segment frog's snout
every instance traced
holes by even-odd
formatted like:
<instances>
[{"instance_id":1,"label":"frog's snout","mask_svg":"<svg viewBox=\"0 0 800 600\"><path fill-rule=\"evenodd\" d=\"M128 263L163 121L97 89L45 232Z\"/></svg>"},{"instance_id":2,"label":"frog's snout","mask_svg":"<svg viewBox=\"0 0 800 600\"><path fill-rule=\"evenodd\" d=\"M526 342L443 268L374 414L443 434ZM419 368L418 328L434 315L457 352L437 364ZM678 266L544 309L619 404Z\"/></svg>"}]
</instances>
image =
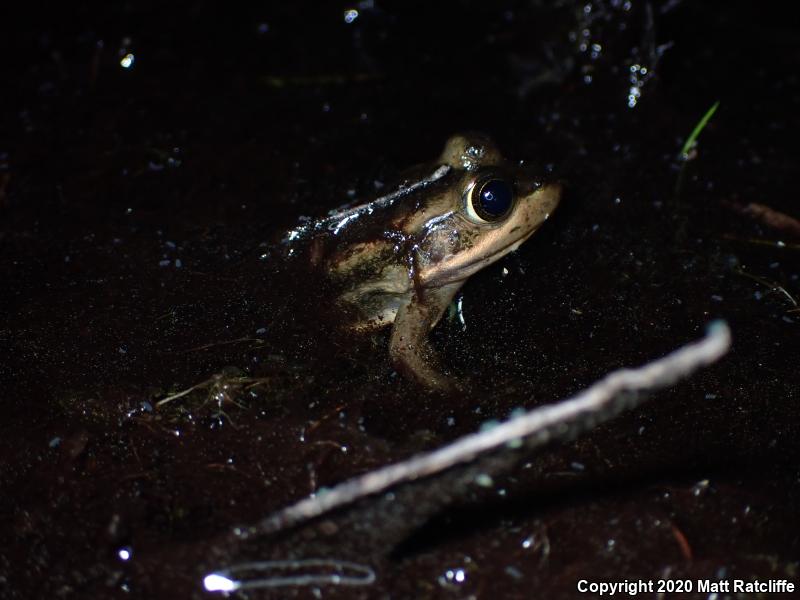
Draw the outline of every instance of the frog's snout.
<instances>
[{"instance_id":1,"label":"frog's snout","mask_svg":"<svg viewBox=\"0 0 800 600\"><path fill-rule=\"evenodd\" d=\"M540 188L533 196L532 199L536 206L537 212L544 215L544 219L549 218L558 206L561 200L563 189L562 183L549 183Z\"/></svg>"}]
</instances>

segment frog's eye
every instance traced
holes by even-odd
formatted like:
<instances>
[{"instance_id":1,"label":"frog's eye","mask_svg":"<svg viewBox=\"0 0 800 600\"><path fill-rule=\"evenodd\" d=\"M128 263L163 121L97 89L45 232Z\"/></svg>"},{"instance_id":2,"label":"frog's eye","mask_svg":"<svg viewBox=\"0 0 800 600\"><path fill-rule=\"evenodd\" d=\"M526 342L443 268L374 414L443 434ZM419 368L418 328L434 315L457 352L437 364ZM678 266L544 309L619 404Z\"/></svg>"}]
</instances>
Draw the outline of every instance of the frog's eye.
<instances>
[{"instance_id":1,"label":"frog's eye","mask_svg":"<svg viewBox=\"0 0 800 600\"><path fill-rule=\"evenodd\" d=\"M507 215L513 205L514 193L511 184L506 180L496 177L479 180L467 190L466 199L466 205L467 215L472 219L478 222L495 222Z\"/></svg>"}]
</instances>

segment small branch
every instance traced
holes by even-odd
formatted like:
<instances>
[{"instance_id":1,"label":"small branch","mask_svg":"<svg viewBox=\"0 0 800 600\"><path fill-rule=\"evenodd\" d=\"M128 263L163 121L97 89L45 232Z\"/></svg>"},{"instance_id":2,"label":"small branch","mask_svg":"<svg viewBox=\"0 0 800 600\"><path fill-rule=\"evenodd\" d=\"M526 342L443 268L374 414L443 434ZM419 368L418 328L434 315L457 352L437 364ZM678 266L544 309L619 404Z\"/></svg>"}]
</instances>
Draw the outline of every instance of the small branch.
<instances>
[{"instance_id":1,"label":"small branch","mask_svg":"<svg viewBox=\"0 0 800 600\"><path fill-rule=\"evenodd\" d=\"M213 378L194 385L179 392L169 395L155 403L156 409L172 401L180 398L187 395L196 390L204 388L211 384L214 381Z\"/></svg>"},{"instance_id":2,"label":"small branch","mask_svg":"<svg viewBox=\"0 0 800 600\"><path fill-rule=\"evenodd\" d=\"M792 304L796 309L798 306L798 302L785 288L777 283L765 278L751 274L741 269L736 269L735 272L740 275L753 280L769 288L773 292L781 292Z\"/></svg>"},{"instance_id":3,"label":"small branch","mask_svg":"<svg viewBox=\"0 0 800 600\"><path fill-rule=\"evenodd\" d=\"M760 203L751 202L745 205L735 202L728 202L727 204L731 209L740 214L751 218L777 231L779 231L796 238L800 236L800 220L787 214Z\"/></svg>"},{"instance_id":4,"label":"small branch","mask_svg":"<svg viewBox=\"0 0 800 600\"><path fill-rule=\"evenodd\" d=\"M729 234L725 234L721 236L724 239L742 243L744 243L767 246L780 249L800 250L800 244L792 243L787 243L781 240L772 240L753 238L740 238Z\"/></svg>"},{"instance_id":5,"label":"small branch","mask_svg":"<svg viewBox=\"0 0 800 600\"><path fill-rule=\"evenodd\" d=\"M223 341L213 342L202 345L185 350L182 352L189 353L207 349L219 346L235 344L247 342L255 342L263 345L264 340L260 338L243 337L236 339Z\"/></svg>"},{"instance_id":6,"label":"small branch","mask_svg":"<svg viewBox=\"0 0 800 600\"><path fill-rule=\"evenodd\" d=\"M623 369L609 374L591 387L564 401L538 408L489 429L468 435L440 449L359 476L284 509L253 526L236 528L233 533L240 540L284 529L354 502L367 496L380 493L397 484L413 481L439 473L454 466L472 461L477 457L504 447L514 448L523 444L529 449L559 439L569 438L581 426L585 430L614 417L620 412L643 402L642 397L629 398L630 394L653 391L673 384L703 367L716 361L728 351L731 341L729 328L723 321L711 324L705 338L674 351L670 354L636 369Z\"/></svg>"}]
</instances>

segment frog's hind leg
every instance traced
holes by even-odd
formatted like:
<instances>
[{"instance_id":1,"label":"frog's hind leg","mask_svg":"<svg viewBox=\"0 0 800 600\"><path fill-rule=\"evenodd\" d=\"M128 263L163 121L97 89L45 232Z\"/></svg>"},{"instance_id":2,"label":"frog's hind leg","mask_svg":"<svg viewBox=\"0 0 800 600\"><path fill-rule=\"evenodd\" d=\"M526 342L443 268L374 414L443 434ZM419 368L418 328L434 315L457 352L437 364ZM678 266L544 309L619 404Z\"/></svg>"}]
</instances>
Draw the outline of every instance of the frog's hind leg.
<instances>
[{"instance_id":1,"label":"frog's hind leg","mask_svg":"<svg viewBox=\"0 0 800 600\"><path fill-rule=\"evenodd\" d=\"M390 354L396 369L409 378L426 387L443 391L449 391L455 388L455 382L442 372L438 355L428 342L428 334L440 319L461 285L460 283L429 290L424 290L419 294L415 294L410 301L399 308L395 317L390 342Z\"/></svg>"}]
</instances>

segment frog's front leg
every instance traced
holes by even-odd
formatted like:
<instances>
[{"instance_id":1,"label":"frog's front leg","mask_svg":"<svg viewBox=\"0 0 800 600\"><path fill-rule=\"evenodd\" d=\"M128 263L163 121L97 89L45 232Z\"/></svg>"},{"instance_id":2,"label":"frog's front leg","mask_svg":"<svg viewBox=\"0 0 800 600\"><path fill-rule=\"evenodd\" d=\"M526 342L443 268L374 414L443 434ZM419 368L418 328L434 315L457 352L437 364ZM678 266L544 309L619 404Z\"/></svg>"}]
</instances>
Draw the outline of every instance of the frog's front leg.
<instances>
[{"instance_id":1,"label":"frog's front leg","mask_svg":"<svg viewBox=\"0 0 800 600\"><path fill-rule=\"evenodd\" d=\"M395 318L390 341L390 354L396 369L423 386L444 391L455 388L455 382L440 371L438 357L428 340L428 335L449 305L462 283L458 283L446 286L420 291L414 294L408 303L400 307Z\"/></svg>"}]
</instances>

